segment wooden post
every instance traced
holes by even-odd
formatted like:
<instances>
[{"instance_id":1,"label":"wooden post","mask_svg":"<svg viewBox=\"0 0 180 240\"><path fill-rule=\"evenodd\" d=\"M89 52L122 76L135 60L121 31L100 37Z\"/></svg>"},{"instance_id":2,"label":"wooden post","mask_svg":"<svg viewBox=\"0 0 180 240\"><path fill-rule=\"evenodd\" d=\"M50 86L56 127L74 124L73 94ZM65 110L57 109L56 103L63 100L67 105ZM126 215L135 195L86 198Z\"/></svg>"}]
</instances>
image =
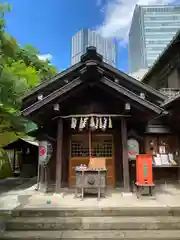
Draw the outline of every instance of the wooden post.
<instances>
[{"instance_id":1,"label":"wooden post","mask_svg":"<svg viewBox=\"0 0 180 240\"><path fill-rule=\"evenodd\" d=\"M122 148L122 154L123 170L123 176L124 190L125 192L129 192L130 190L130 184L129 180L130 182L129 165L128 157L127 140L127 130L126 119L123 119L122 117L121 122L121 132Z\"/></svg>"},{"instance_id":2,"label":"wooden post","mask_svg":"<svg viewBox=\"0 0 180 240\"><path fill-rule=\"evenodd\" d=\"M57 125L57 142L56 159L56 192L59 192L61 187L62 179L62 156L63 140L63 123L62 118L59 118Z\"/></svg>"},{"instance_id":3,"label":"wooden post","mask_svg":"<svg viewBox=\"0 0 180 240\"><path fill-rule=\"evenodd\" d=\"M91 158L92 152L92 147L91 140L92 142L91 137L92 137L91 134L91 130L89 130L89 136L88 134L89 140L88 138L89 144L89 158Z\"/></svg>"},{"instance_id":4,"label":"wooden post","mask_svg":"<svg viewBox=\"0 0 180 240\"><path fill-rule=\"evenodd\" d=\"M39 165L40 170L39 175L40 173L39 180L38 189L40 192L44 192L44 166L43 165Z\"/></svg>"},{"instance_id":5,"label":"wooden post","mask_svg":"<svg viewBox=\"0 0 180 240\"><path fill-rule=\"evenodd\" d=\"M48 190L48 167L46 164L44 167L44 183L45 181L44 188L44 192L47 192Z\"/></svg>"},{"instance_id":6,"label":"wooden post","mask_svg":"<svg viewBox=\"0 0 180 240\"><path fill-rule=\"evenodd\" d=\"M16 149L14 149L13 160L13 173L14 175L16 164Z\"/></svg>"}]
</instances>

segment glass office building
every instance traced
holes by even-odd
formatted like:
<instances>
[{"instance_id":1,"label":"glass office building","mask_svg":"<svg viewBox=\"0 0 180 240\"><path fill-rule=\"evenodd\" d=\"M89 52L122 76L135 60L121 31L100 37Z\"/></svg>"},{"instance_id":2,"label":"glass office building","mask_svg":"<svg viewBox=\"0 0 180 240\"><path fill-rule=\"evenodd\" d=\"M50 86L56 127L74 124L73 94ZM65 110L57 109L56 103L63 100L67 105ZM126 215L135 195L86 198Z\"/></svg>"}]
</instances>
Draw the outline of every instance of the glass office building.
<instances>
[{"instance_id":1,"label":"glass office building","mask_svg":"<svg viewBox=\"0 0 180 240\"><path fill-rule=\"evenodd\" d=\"M152 6L141 6L137 5L135 8L129 33L129 64L130 72L134 72L140 69L145 69L151 67L154 62L162 52L170 41L180 28L180 6L158 5Z\"/></svg>"},{"instance_id":2,"label":"glass office building","mask_svg":"<svg viewBox=\"0 0 180 240\"><path fill-rule=\"evenodd\" d=\"M80 61L81 56L86 52L86 48L90 46L92 46L96 47L98 53L102 55L103 57L103 61L115 67L116 67L116 44L110 39L103 38L102 36L95 31L88 29L82 29L73 36L72 39L71 59L71 65L73 65Z\"/></svg>"}]
</instances>

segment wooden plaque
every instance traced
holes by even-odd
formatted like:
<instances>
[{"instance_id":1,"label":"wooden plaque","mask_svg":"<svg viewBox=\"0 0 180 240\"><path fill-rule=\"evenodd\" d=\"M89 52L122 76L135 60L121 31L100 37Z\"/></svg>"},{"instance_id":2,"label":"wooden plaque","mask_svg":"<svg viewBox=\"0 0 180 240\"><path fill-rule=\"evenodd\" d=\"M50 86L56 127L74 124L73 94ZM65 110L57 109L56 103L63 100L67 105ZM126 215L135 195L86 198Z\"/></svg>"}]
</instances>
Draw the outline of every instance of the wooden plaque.
<instances>
[{"instance_id":1,"label":"wooden plaque","mask_svg":"<svg viewBox=\"0 0 180 240\"><path fill-rule=\"evenodd\" d=\"M101 157L97 158L96 157L94 158L90 158L89 164L88 167L91 168L106 168L106 158Z\"/></svg>"}]
</instances>

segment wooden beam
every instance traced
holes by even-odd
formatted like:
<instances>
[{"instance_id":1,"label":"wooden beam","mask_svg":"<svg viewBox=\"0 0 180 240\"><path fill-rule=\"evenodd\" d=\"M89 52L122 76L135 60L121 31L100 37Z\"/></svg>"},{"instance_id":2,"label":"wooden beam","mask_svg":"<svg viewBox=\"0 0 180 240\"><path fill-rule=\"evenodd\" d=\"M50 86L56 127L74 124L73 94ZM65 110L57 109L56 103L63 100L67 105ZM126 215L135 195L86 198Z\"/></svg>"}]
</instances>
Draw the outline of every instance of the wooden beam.
<instances>
[{"instance_id":1,"label":"wooden beam","mask_svg":"<svg viewBox=\"0 0 180 240\"><path fill-rule=\"evenodd\" d=\"M101 82L115 90L121 94L125 96L133 101L134 101L147 108L159 114L163 112L164 109L150 102L146 99L143 99L139 96L133 92L132 92L129 90L105 77L100 80L100 82Z\"/></svg>"},{"instance_id":2,"label":"wooden beam","mask_svg":"<svg viewBox=\"0 0 180 240\"><path fill-rule=\"evenodd\" d=\"M67 118L78 117L76 118L81 117L116 117L114 118L119 117L131 117L131 115L125 114L102 114L92 113L90 114L78 114L63 116L57 116L52 119L53 120L54 120L58 118L63 118L65 119Z\"/></svg>"},{"instance_id":3,"label":"wooden beam","mask_svg":"<svg viewBox=\"0 0 180 240\"><path fill-rule=\"evenodd\" d=\"M115 75L118 80L122 79L126 81L123 81L126 86L126 83L129 83L133 86L131 87L136 87L136 89L141 89L147 93L150 94L154 95L154 97L164 100L167 98L157 90L148 85L143 84L141 81L138 81L132 77L123 72L122 72L115 68L104 62L102 62L99 67L96 68L101 71L103 70L103 74L108 76L109 75L113 77L113 79Z\"/></svg>"},{"instance_id":4,"label":"wooden beam","mask_svg":"<svg viewBox=\"0 0 180 240\"><path fill-rule=\"evenodd\" d=\"M62 179L62 156L63 140L63 121L60 117L60 119L58 119L57 126L57 141L56 158L56 192L59 192L61 187Z\"/></svg>"},{"instance_id":5,"label":"wooden beam","mask_svg":"<svg viewBox=\"0 0 180 240\"><path fill-rule=\"evenodd\" d=\"M52 137L47 134L43 135L48 138L47 139L53 142L56 142L56 139Z\"/></svg>"},{"instance_id":6,"label":"wooden beam","mask_svg":"<svg viewBox=\"0 0 180 240\"><path fill-rule=\"evenodd\" d=\"M52 101L58 97L62 96L65 93L70 91L74 88L82 83L82 82L79 77L77 78L71 82L65 85L59 89L56 90L45 97L40 101L38 101L28 107L21 112L23 116L26 116L37 110L47 104Z\"/></svg>"},{"instance_id":7,"label":"wooden beam","mask_svg":"<svg viewBox=\"0 0 180 240\"><path fill-rule=\"evenodd\" d=\"M58 83L62 81L63 80L67 79L67 75L69 79L69 74L73 72L78 70L82 65L82 63L80 62L77 64L76 64L57 74L46 81L45 81L36 87L34 88L21 98L22 100L25 99L26 99L35 94L36 94L43 89L47 87L53 83Z\"/></svg>"},{"instance_id":8,"label":"wooden beam","mask_svg":"<svg viewBox=\"0 0 180 240\"><path fill-rule=\"evenodd\" d=\"M46 133L42 133L40 137L41 138L49 140L53 142L57 142L55 141L58 140L50 136Z\"/></svg>"},{"instance_id":9,"label":"wooden beam","mask_svg":"<svg viewBox=\"0 0 180 240\"><path fill-rule=\"evenodd\" d=\"M127 126L126 121L123 117L121 120L121 133L122 149L122 154L123 170L123 174L124 190L125 192L129 192L130 190L130 182L129 165L128 155L127 142Z\"/></svg>"}]
</instances>

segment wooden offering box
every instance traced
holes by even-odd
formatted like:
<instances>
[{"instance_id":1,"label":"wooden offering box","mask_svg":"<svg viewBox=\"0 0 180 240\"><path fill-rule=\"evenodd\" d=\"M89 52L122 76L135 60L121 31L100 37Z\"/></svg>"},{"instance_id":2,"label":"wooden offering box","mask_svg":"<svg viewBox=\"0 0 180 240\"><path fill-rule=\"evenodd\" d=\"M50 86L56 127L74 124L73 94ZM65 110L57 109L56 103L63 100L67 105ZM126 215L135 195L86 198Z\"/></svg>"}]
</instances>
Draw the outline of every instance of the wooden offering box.
<instances>
[{"instance_id":1,"label":"wooden offering box","mask_svg":"<svg viewBox=\"0 0 180 240\"><path fill-rule=\"evenodd\" d=\"M76 170L76 198L78 194L78 190L81 189L81 197L83 200L84 194L85 193L97 193L98 195L98 199L100 198L101 194L105 194L106 184L106 171L105 162L106 162L105 158L90 158L89 164L88 168L84 169L80 167L77 167Z\"/></svg>"},{"instance_id":2,"label":"wooden offering box","mask_svg":"<svg viewBox=\"0 0 180 240\"><path fill-rule=\"evenodd\" d=\"M81 196L82 200L84 197L84 193L97 193L98 195L98 199L100 198L101 194L105 195L106 185L106 169L88 169L84 171L79 169L79 170L76 171L76 198L78 194L78 190L81 190Z\"/></svg>"}]
</instances>

